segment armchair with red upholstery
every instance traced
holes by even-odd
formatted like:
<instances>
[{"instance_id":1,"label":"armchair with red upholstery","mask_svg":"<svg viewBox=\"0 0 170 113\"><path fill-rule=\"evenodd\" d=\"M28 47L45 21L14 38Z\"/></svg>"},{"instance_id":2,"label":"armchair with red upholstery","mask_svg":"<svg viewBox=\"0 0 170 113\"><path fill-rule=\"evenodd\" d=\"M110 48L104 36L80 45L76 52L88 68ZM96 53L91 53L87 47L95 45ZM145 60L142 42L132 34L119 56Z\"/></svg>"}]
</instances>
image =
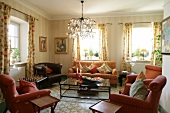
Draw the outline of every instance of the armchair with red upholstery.
<instances>
[{"instance_id":1,"label":"armchair with red upholstery","mask_svg":"<svg viewBox=\"0 0 170 113\"><path fill-rule=\"evenodd\" d=\"M145 65L145 70L146 68L145 74L145 76L146 80L145 78L144 82L147 87L153 79L160 75L162 75L162 67L158 66L150 65ZM123 90L121 92L122 94L129 95L129 90L131 85L135 82L136 78L138 75L139 74L134 74L130 75L127 75L126 77L125 86Z\"/></svg>"},{"instance_id":2,"label":"armchair with red upholstery","mask_svg":"<svg viewBox=\"0 0 170 113\"><path fill-rule=\"evenodd\" d=\"M158 76L148 85L148 87L149 93L146 98L147 99L143 100L137 98L131 97L127 95L121 94L110 94L109 99L110 102L112 103L116 103L120 105L122 105L122 109L121 107L116 113L156 113L158 112L158 108L159 102L163 87L165 86L166 82L166 77L162 75Z\"/></svg>"},{"instance_id":3,"label":"armchair with red upholstery","mask_svg":"<svg viewBox=\"0 0 170 113\"><path fill-rule=\"evenodd\" d=\"M6 106L6 110L8 110L12 113L34 113L33 105L29 101L43 96L50 95L51 92L50 89L47 89L39 90L35 87L30 91L29 91L30 89L28 88L25 90L22 89L23 91L27 91L29 93L24 93L20 94L21 91L21 87L16 85L14 79L8 75L2 74L0 74L0 88L3 94L4 99L5 97ZM38 110L37 108L36 111ZM31 83L30 84L31 86Z\"/></svg>"}]
</instances>

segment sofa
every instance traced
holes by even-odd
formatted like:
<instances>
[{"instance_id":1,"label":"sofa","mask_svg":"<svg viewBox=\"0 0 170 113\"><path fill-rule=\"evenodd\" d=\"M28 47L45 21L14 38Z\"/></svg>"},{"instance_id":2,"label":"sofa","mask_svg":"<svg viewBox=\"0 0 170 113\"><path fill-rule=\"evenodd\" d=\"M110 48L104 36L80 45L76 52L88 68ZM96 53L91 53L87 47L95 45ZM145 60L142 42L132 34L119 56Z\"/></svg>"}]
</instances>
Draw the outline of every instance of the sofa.
<instances>
[{"instance_id":1,"label":"sofa","mask_svg":"<svg viewBox=\"0 0 170 113\"><path fill-rule=\"evenodd\" d=\"M93 63L93 67L94 65L98 70L103 64L107 63L110 68L111 68L111 72L109 73L104 72L103 70L103 72L99 71L101 72L97 71L99 70L95 71L93 69L93 72L89 71L85 72L81 71L81 74L82 76L95 77L100 77L105 79L109 79L110 80L110 84L116 86L117 86L118 77L117 74L116 66L116 62L112 61L74 61L73 64L73 66L69 68L68 72L67 77L71 77L75 78L76 76L77 71L80 70L81 70L82 67L87 66L89 68ZM80 71L78 72L79 74L80 72Z\"/></svg>"},{"instance_id":2,"label":"sofa","mask_svg":"<svg viewBox=\"0 0 170 113\"><path fill-rule=\"evenodd\" d=\"M47 77L46 81L44 83L43 82L41 86L47 87L51 87L53 83L60 82L61 82L61 74L62 64L58 63L50 63L46 62L44 63L38 63L34 65L34 76L38 76L36 75L40 76Z\"/></svg>"}]
</instances>

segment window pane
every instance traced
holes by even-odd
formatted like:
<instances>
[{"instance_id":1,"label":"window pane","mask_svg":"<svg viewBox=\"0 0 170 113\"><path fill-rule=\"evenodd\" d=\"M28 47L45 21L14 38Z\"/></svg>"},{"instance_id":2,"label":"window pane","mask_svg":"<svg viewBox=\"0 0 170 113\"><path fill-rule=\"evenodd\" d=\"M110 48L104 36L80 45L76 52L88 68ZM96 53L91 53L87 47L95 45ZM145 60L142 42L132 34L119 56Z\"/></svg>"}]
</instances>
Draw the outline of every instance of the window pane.
<instances>
[{"instance_id":1,"label":"window pane","mask_svg":"<svg viewBox=\"0 0 170 113\"><path fill-rule=\"evenodd\" d=\"M152 28L147 28L149 27L144 28L145 27L141 28L133 28L132 31L132 60L150 60L152 52L152 46L153 32Z\"/></svg>"},{"instance_id":2,"label":"window pane","mask_svg":"<svg viewBox=\"0 0 170 113\"><path fill-rule=\"evenodd\" d=\"M9 37L10 43L11 44L11 48L19 48L19 25L15 23L10 23L9 28L9 35L8 33Z\"/></svg>"},{"instance_id":3,"label":"window pane","mask_svg":"<svg viewBox=\"0 0 170 113\"><path fill-rule=\"evenodd\" d=\"M9 35L11 36L18 37L18 25L14 24L10 24L9 27Z\"/></svg>"},{"instance_id":4,"label":"window pane","mask_svg":"<svg viewBox=\"0 0 170 113\"><path fill-rule=\"evenodd\" d=\"M92 31L96 32L94 34L94 38L87 38L89 37L85 38L81 38L80 36L80 48L81 60L99 60L99 30L95 29Z\"/></svg>"}]
</instances>

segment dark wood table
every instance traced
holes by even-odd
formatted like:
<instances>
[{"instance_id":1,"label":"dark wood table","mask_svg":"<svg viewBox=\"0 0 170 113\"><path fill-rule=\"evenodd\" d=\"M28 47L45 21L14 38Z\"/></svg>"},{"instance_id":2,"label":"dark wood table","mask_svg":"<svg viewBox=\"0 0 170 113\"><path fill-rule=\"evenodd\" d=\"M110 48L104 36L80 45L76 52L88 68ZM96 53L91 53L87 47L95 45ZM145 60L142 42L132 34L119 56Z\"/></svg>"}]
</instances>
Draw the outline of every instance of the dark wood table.
<instances>
[{"instance_id":1,"label":"dark wood table","mask_svg":"<svg viewBox=\"0 0 170 113\"><path fill-rule=\"evenodd\" d=\"M34 110L35 113L36 113L36 107L38 107L38 113L40 113L40 109L41 110L45 108L51 107L51 113L54 113L54 110L57 104L60 100L56 98L49 95L50 96L45 96L32 100L29 101L33 104Z\"/></svg>"},{"instance_id":2,"label":"dark wood table","mask_svg":"<svg viewBox=\"0 0 170 113\"><path fill-rule=\"evenodd\" d=\"M92 110L93 113L97 112L100 113L116 113L116 111L117 111L123 106L119 105L116 104L112 103L111 103L107 101L99 101L99 102L95 104L88 108L91 110Z\"/></svg>"},{"instance_id":3,"label":"dark wood table","mask_svg":"<svg viewBox=\"0 0 170 113\"><path fill-rule=\"evenodd\" d=\"M127 75L136 74L136 72L125 72L121 71L120 73L119 71L119 77L118 78L120 85L121 87L122 85L122 80L124 77L125 79Z\"/></svg>"}]
</instances>

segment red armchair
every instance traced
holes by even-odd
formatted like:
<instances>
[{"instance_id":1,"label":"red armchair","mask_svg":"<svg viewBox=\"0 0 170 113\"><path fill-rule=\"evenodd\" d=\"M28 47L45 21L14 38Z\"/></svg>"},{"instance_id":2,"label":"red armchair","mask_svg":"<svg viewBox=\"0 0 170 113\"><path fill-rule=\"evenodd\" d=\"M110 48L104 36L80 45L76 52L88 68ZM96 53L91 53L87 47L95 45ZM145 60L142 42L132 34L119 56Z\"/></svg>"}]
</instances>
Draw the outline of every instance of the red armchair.
<instances>
[{"instance_id":1,"label":"red armchair","mask_svg":"<svg viewBox=\"0 0 170 113\"><path fill-rule=\"evenodd\" d=\"M122 105L122 108L117 111L116 113L157 113L158 111L158 106L159 102L163 87L165 86L166 82L166 77L161 75L162 76L157 76L149 85L148 87L149 93L145 100L141 100L133 97L127 96L129 95L117 94L110 94L109 101L115 103Z\"/></svg>"},{"instance_id":2,"label":"red armchair","mask_svg":"<svg viewBox=\"0 0 170 113\"><path fill-rule=\"evenodd\" d=\"M158 66L150 65L145 65L145 69L146 69L145 75L146 79L145 78L144 82L147 87L151 81L155 78L160 75L162 75L162 67ZM133 84L135 81L138 74L135 74L131 75L127 75L125 83L125 87L124 87L123 91L121 91L122 94L129 95L129 91L131 84Z\"/></svg>"},{"instance_id":3,"label":"red armchair","mask_svg":"<svg viewBox=\"0 0 170 113\"><path fill-rule=\"evenodd\" d=\"M16 86L14 79L8 75L2 74L0 76L0 87L6 102L6 111L7 109L12 113L34 113L33 105L30 102L30 100L34 100L33 99L41 97L46 95L50 95L50 89L46 89L40 90L37 89L36 91L32 91L28 93L23 94L19 94L20 88L20 86Z\"/></svg>"}]
</instances>

